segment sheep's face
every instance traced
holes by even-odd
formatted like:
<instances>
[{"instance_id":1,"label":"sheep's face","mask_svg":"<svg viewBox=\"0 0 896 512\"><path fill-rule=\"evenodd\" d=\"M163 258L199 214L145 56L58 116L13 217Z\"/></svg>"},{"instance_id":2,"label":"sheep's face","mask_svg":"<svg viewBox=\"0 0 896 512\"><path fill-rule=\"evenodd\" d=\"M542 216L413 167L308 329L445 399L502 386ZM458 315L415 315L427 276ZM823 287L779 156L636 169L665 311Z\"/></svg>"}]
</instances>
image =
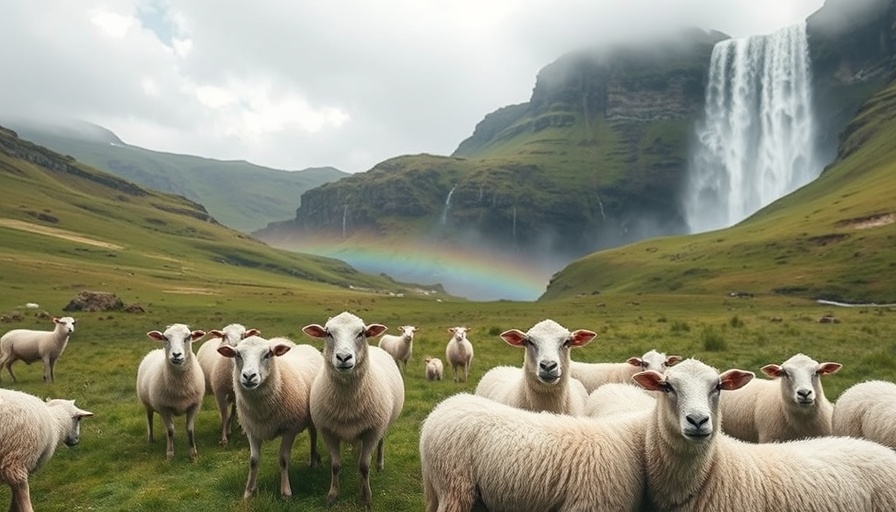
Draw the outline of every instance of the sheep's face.
<instances>
[{"instance_id":1,"label":"sheep's face","mask_svg":"<svg viewBox=\"0 0 896 512\"><path fill-rule=\"evenodd\" d=\"M466 335L469 329L466 327L455 327L448 329L452 334L452 341L459 343L466 341Z\"/></svg>"},{"instance_id":2,"label":"sheep's face","mask_svg":"<svg viewBox=\"0 0 896 512\"><path fill-rule=\"evenodd\" d=\"M401 333L400 337L408 342L413 341L414 334L417 328L413 326L401 326L399 329Z\"/></svg>"},{"instance_id":3,"label":"sheep's face","mask_svg":"<svg viewBox=\"0 0 896 512\"><path fill-rule=\"evenodd\" d=\"M168 326L164 333L157 331L151 331L146 334L151 338L164 343L164 348L167 361L173 366L180 367L184 365L192 355L192 342L204 336L206 332L199 330L191 331L188 326L181 324L175 324Z\"/></svg>"},{"instance_id":4,"label":"sheep's face","mask_svg":"<svg viewBox=\"0 0 896 512\"><path fill-rule=\"evenodd\" d=\"M641 371L652 370L656 371L660 373L664 373L668 367L673 365L681 361L681 356L673 355L667 357L665 353L660 353L655 350L651 350L640 357L633 357L626 360L630 365L638 367Z\"/></svg>"},{"instance_id":5,"label":"sheep's face","mask_svg":"<svg viewBox=\"0 0 896 512\"><path fill-rule=\"evenodd\" d=\"M719 429L718 413L719 395L722 390L738 389L750 381L754 375L750 372L733 369L719 375L716 370L701 362L693 359L689 359L669 369L663 374L652 370L636 373L632 379L646 389L662 393L655 413L661 415L660 421L664 423L666 432L679 432L682 437L693 443L707 443Z\"/></svg>"},{"instance_id":6,"label":"sheep's face","mask_svg":"<svg viewBox=\"0 0 896 512\"><path fill-rule=\"evenodd\" d=\"M80 423L82 418L86 417L93 416L93 413L77 408L74 404L74 400L51 399L47 401L47 406L55 410L62 420L62 425L64 429L64 437L63 442L68 446L73 446L79 443L80 435Z\"/></svg>"},{"instance_id":7,"label":"sheep's face","mask_svg":"<svg viewBox=\"0 0 896 512\"><path fill-rule=\"evenodd\" d=\"M243 340L236 346L223 344L218 348L218 352L225 357L230 357L234 359L234 374L242 388L250 391L258 388L269 378L274 358L283 355L291 349L291 345L280 343L274 343L258 336L250 336Z\"/></svg>"},{"instance_id":8,"label":"sheep's face","mask_svg":"<svg viewBox=\"0 0 896 512\"><path fill-rule=\"evenodd\" d=\"M240 324L230 324L220 330L213 330L209 333L217 338L221 338L221 343L232 346L236 346L241 340L251 336L257 336L261 334L258 329L248 329Z\"/></svg>"},{"instance_id":9,"label":"sheep's face","mask_svg":"<svg viewBox=\"0 0 896 512\"><path fill-rule=\"evenodd\" d=\"M596 333L585 330L578 330L572 333L552 320L545 320L535 325L526 333L513 329L502 333L501 337L510 345L524 347L526 351L524 358L524 368L528 375L534 375L538 382L549 385L557 384L568 368L570 359L569 352L570 348L585 345L595 337Z\"/></svg>"},{"instance_id":10,"label":"sheep's face","mask_svg":"<svg viewBox=\"0 0 896 512\"><path fill-rule=\"evenodd\" d=\"M770 364L763 367L762 371L770 377L780 379L782 396L785 404L794 404L794 407L808 409L814 406L818 397L823 396L823 391L821 381L821 376L837 372L842 366L838 363L829 362L819 363L804 354L798 354L785 361L782 365Z\"/></svg>"},{"instance_id":11,"label":"sheep's face","mask_svg":"<svg viewBox=\"0 0 896 512\"><path fill-rule=\"evenodd\" d=\"M336 372L350 374L365 363L368 350L368 338L372 338L380 335L387 329L385 325L377 324L365 325L361 319L350 313L344 312L330 319L323 328L315 323L304 327L303 331L310 336L324 340L324 347L323 354L325 359Z\"/></svg>"},{"instance_id":12,"label":"sheep's face","mask_svg":"<svg viewBox=\"0 0 896 512\"><path fill-rule=\"evenodd\" d=\"M76 320L71 317L62 317L60 318L54 318L54 323L58 326L62 328L65 333L70 335L74 332L75 328Z\"/></svg>"}]
</instances>

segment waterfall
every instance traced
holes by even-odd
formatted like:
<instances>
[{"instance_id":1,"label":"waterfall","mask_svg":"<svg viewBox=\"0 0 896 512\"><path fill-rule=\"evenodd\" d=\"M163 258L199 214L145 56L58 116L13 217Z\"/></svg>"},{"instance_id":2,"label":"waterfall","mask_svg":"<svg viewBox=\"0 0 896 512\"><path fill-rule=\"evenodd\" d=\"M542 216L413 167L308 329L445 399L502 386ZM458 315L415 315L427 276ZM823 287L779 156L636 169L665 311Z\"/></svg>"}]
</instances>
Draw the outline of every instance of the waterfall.
<instances>
[{"instance_id":1,"label":"waterfall","mask_svg":"<svg viewBox=\"0 0 896 512\"><path fill-rule=\"evenodd\" d=\"M447 195L445 201L443 210L440 221L441 225L447 225L448 214L450 207L451 198L457 186L456 183L450 190Z\"/></svg>"},{"instance_id":2,"label":"waterfall","mask_svg":"<svg viewBox=\"0 0 896 512\"><path fill-rule=\"evenodd\" d=\"M345 239L346 237L347 220L348 204L344 204L344 208L342 220L342 238Z\"/></svg>"},{"instance_id":3,"label":"waterfall","mask_svg":"<svg viewBox=\"0 0 896 512\"><path fill-rule=\"evenodd\" d=\"M822 169L815 157L816 143L813 119L810 60L804 22L767 35L719 42L713 48L706 91L704 117L695 130L695 146L692 150L684 199L685 216L691 232L696 233L730 226L742 220L764 206L815 179Z\"/></svg>"}]
</instances>

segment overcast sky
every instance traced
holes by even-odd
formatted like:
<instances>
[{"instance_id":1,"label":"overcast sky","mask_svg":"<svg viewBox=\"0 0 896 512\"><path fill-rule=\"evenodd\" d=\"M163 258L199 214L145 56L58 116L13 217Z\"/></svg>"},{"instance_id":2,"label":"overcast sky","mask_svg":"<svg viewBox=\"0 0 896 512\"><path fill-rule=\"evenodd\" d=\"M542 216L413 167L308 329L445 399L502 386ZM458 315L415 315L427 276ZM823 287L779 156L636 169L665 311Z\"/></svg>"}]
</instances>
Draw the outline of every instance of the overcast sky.
<instances>
[{"instance_id":1,"label":"overcast sky","mask_svg":"<svg viewBox=\"0 0 896 512\"><path fill-rule=\"evenodd\" d=\"M820 0L258 0L5 0L0 14L0 118L80 118L109 128L127 143L151 149L223 159L239 159L274 168L291 170L330 165L348 172L363 172L389 157L419 153L449 155L485 115L503 106L528 101L538 70L570 50L623 38L643 38L683 25L718 30L735 37L764 34L801 21L821 6Z\"/></svg>"}]
</instances>

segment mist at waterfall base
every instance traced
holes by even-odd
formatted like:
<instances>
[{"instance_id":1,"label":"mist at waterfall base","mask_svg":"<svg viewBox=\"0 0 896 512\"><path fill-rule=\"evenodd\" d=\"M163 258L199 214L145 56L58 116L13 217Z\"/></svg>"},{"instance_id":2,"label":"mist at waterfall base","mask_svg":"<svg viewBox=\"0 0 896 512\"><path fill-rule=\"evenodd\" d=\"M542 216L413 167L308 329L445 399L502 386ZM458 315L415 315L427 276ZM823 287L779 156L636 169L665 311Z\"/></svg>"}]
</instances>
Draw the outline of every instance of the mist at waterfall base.
<instances>
[{"instance_id":1,"label":"mist at waterfall base","mask_svg":"<svg viewBox=\"0 0 896 512\"><path fill-rule=\"evenodd\" d=\"M812 100L812 80L805 22L767 35L721 41L713 48L706 91L704 117L696 129L684 201L685 215L691 233L698 233L734 225L768 204L815 179L822 169L817 152Z\"/></svg>"}]
</instances>

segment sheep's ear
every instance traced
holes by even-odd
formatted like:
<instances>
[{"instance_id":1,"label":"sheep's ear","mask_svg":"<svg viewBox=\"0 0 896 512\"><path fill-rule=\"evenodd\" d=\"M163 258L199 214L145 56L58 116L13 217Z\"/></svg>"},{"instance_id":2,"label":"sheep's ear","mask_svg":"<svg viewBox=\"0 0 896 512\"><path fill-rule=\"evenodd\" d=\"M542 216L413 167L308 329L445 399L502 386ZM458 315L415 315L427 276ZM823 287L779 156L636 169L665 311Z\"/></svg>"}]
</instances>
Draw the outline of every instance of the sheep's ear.
<instances>
[{"instance_id":1,"label":"sheep's ear","mask_svg":"<svg viewBox=\"0 0 896 512\"><path fill-rule=\"evenodd\" d=\"M272 353L276 356L281 356L286 353L292 348L290 345L282 344L277 344L271 348Z\"/></svg>"},{"instance_id":2,"label":"sheep's ear","mask_svg":"<svg viewBox=\"0 0 896 512\"><path fill-rule=\"evenodd\" d=\"M223 331L215 329L214 329L210 331L209 330L209 334L215 337L221 338L225 337Z\"/></svg>"},{"instance_id":3,"label":"sheep's ear","mask_svg":"<svg viewBox=\"0 0 896 512\"><path fill-rule=\"evenodd\" d=\"M79 419L85 417L89 417L94 416L94 413L93 413L89 411L78 409L76 409L75 418Z\"/></svg>"},{"instance_id":4,"label":"sheep's ear","mask_svg":"<svg viewBox=\"0 0 896 512\"><path fill-rule=\"evenodd\" d=\"M664 391L663 385L664 381L664 376L658 372L651 370L646 370L633 375L632 378L636 383L645 389L651 391Z\"/></svg>"},{"instance_id":5,"label":"sheep's ear","mask_svg":"<svg viewBox=\"0 0 896 512\"><path fill-rule=\"evenodd\" d=\"M206 335L206 332L201 330L195 330L191 332L190 336L193 341L197 340L201 338Z\"/></svg>"},{"instance_id":6,"label":"sheep's ear","mask_svg":"<svg viewBox=\"0 0 896 512\"><path fill-rule=\"evenodd\" d=\"M250 336L260 336L261 332L259 329L251 328L252 329L247 329L245 333L243 333L242 338L243 339L244 339Z\"/></svg>"},{"instance_id":7,"label":"sheep's ear","mask_svg":"<svg viewBox=\"0 0 896 512\"><path fill-rule=\"evenodd\" d=\"M682 360L682 357L677 355L672 355L667 357L666 362L665 361L666 366L672 366L676 364Z\"/></svg>"},{"instance_id":8,"label":"sheep's ear","mask_svg":"<svg viewBox=\"0 0 896 512\"><path fill-rule=\"evenodd\" d=\"M586 345L594 339L597 335L596 333L588 330L582 329L578 329L580 330L573 331L570 336L571 346L577 347Z\"/></svg>"},{"instance_id":9,"label":"sheep's ear","mask_svg":"<svg viewBox=\"0 0 896 512\"><path fill-rule=\"evenodd\" d=\"M155 330L147 332L147 336L155 340L164 342L167 341L166 336L165 338L164 334L157 330Z\"/></svg>"},{"instance_id":10,"label":"sheep's ear","mask_svg":"<svg viewBox=\"0 0 896 512\"><path fill-rule=\"evenodd\" d=\"M527 338L525 333L517 329L512 329L501 333L500 337L507 343L512 346L523 346Z\"/></svg>"},{"instance_id":11,"label":"sheep's ear","mask_svg":"<svg viewBox=\"0 0 896 512\"><path fill-rule=\"evenodd\" d=\"M634 366L638 367L642 367L643 360L641 358L637 357L630 357L626 362L631 365Z\"/></svg>"},{"instance_id":12,"label":"sheep's ear","mask_svg":"<svg viewBox=\"0 0 896 512\"><path fill-rule=\"evenodd\" d=\"M781 376L783 372L783 368L776 364L769 364L762 367L761 370L764 374L772 378L777 378Z\"/></svg>"},{"instance_id":13,"label":"sheep's ear","mask_svg":"<svg viewBox=\"0 0 896 512\"><path fill-rule=\"evenodd\" d=\"M387 327L381 324L369 324L365 329L365 336L369 338L373 338L380 335L386 331Z\"/></svg>"},{"instance_id":14,"label":"sheep's ear","mask_svg":"<svg viewBox=\"0 0 896 512\"><path fill-rule=\"evenodd\" d=\"M223 344L216 349L218 353L225 357L231 358L235 357L237 353L234 348L229 345Z\"/></svg>"},{"instance_id":15,"label":"sheep's ear","mask_svg":"<svg viewBox=\"0 0 896 512\"><path fill-rule=\"evenodd\" d=\"M736 390L741 388L751 381L755 377L755 373L736 369L731 369L722 373L719 378L721 390Z\"/></svg>"},{"instance_id":16,"label":"sheep's ear","mask_svg":"<svg viewBox=\"0 0 896 512\"><path fill-rule=\"evenodd\" d=\"M60 318L58 317L53 317L53 322L56 323L61 323Z\"/></svg>"},{"instance_id":17,"label":"sheep's ear","mask_svg":"<svg viewBox=\"0 0 896 512\"><path fill-rule=\"evenodd\" d=\"M842 364L834 362L823 362L825 363L820 363L816 373L820 375L827 375L835 373L841 369Z\"/></svg>"},{"instance_id":18,"label":"sheep's ear","mask_svg":"<svg viewBox=\"0 0 896 512\"><path fill-rule=\"evenodd\" d=\"M314 338L327 338L327 332L325 328L317 324L309 324L302 328L303 332L310 336Z\"/></svg>"}]
</instances>

